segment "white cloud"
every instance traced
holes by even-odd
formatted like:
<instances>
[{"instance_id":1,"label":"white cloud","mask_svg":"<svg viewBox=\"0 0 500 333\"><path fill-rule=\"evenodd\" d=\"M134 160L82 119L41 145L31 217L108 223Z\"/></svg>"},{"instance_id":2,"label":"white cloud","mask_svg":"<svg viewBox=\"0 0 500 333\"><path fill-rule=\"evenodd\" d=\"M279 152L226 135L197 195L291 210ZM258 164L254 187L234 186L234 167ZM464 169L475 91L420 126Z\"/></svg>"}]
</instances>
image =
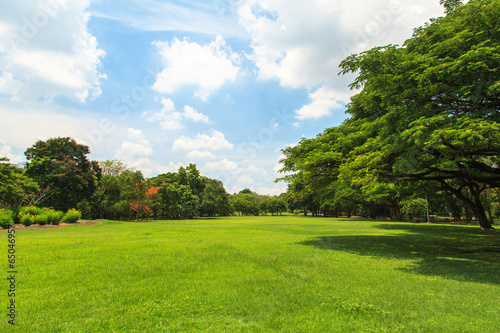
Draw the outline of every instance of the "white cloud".
<instances>
[{"instance_id":1,"label":"white cloud","mask_svg":"<svg viewBox=\"0 0 500 333\"><path fill-rule=\"evenodd\" d=\"M191 138L183 136L175 140L172 147L173 150L188 150L188 151L204 149L219 150L225 150L223 149L231 150L235 147L233 144L228 142L225 137L223 133L212 129L210 134L197 134L195 138Z\"/></svg>"},{"instance_id":2,"label":"white cloud","mask_svg":"<svg viewBox=\"0 0 500 333\"><path fill-rule=\"evenodd\" d=\"M143 115L149 122L157 121L164 130L179 130L185 128L184 120L189 120L195 122L202 122L208 124L210 124L209 117L199 112L189 105L185 105L182 112L176 110L174 102L168 98L163 98L162 103L163 107L161 111L154 113L144 112Z\"/></svg>"},{"instance_id":3,"label":"white cloud","mask_svg":"<svg viewBox=\"0 0 500 333\"><path fill-rule=\"evenodd\" d=\"M239 71L237 64L239 60L237 54L232 51L221 36L217 36L216 40L208 44L202 45L193 42L189 42L187 39L181 40L174 38L171 43L167 42L158 41L154 43L167 66L158 74L153 87L157 92L169 94L173 93L182 86L196 86L195 96L207 101L209 95L216 91L226 82L235 80Z\"/></svg>"},{"instance_id":4,"label":"white cloud","mask_svg":"<svg viewBox=\"0 0 500 333\"><path fill-rule=\"evenodd\" d=\"M242 0L238 8L240 22L251 36L253 52L250 56L257 68L259 77L264 80L278 79L282 86L308 89L315 92L311 94L312 103L297 112L297 118L304 119L312 117L317 118L329 115L331 110L342 104L348 103L352 93L347 87L353 79L352 75L338 76L340 62L351 53L357 53L378 45L401 43L411 35L414 28L421 25L431 17L442 14L443 9L436 0L423 0L418 3L395 0L360 0L356 2L340 0L334 2L323 0L302 1L298 0Z\"/></svg>"},{"instance_id":5,"label":"white cloud","mask_svg":"<svg viewBox=\"0 0 500 333\"><path fill-rule=\"evenodd\" d=\"M161 166L157 168L159 174L171 172L176 172L178 171L180 167L184 166L183 163L179 162L178 163L170 162L169 163L167 166Z\"/></svg>"},{"instance_id":6,"label":"white cloud","mask_svg":"<svg viewBox=\"0 0 500 333\"><path fill-rule=\"evenodd\" d=\"M202 170L206 170L210 172L220 172L222 171L237 172L239 167L238 166L235 162L231 161L226 158L223 158L225 159L215 162L206 163Z\"/></svg>"},{"instance_id":7,"label":"white cloud","mask_svg":"<svg viewBox=\"0 0 500 333\"><path fill-rule=\"evenodd\" d=\"M190 151L187 155L188 158L197 159L213 159L216 157L212 152L206 151L200 151L194 150L196 151Z\"/></svg>"},{"instance_id":8,"label":"white cloud","mask_svg":"<svg viewBox=\"0 0 500 333\"><path fill-rule=\"evenodd\" d=\"M301 120L306 119L312 118L317 119L325 116L329 116L332 110L337 109L342 107L342 104L338 102L337 94L335 91L327 89L323 87L318 89L314 92L309 94L309 98L313 101L309 104L304 106L300 109L296 111L296 118Z\"/></svg>"},{"instance_id":9,"label":"white cloud","mask_svg":"<svg viewBox=\"0 0 500 333\"><path fill-rule=\"evenodd\" d=\"M119 148L115 151L115 157L118 159L123 160L131 167L136 168L140 168L149 165L151 161L146 157L153 154L152 146L147 139L144 138L142 131L130 128L128 130L128 140L124 141Z\"/></svg>"},{"instance_id":10,"label":"white cloud","mask_svg":"<svg viewBox=\"0 0 500 333\"><path fill-rule=\"evenodd\" d=\"M1 138L0 139L0 157L6 157L9 159L10 163L17 163L25 161L25 156L20 154L14 154L11 147Z\"/></svg>"},{"instance_id":11,"label":"white cloud","mask_svg":"<svg viewBox=\"0 0 500 333\"><path fill-rule=\"evenodd\" d=\"M280 195L281 193L285 193L287 190L287 186L285 185L277 185L274 187L259 187L256 189L257 193L264 195Z\"/></svg>"},{"instance_id":12,"label":"white cloud","mask_svg":"<svg viewBox=\"0 0 500 333\"><path fill-rule=\"evenodd\" d=\"M253 181L252 177L245 175L246 176L242 176L237 179L237 184L241 186L243 185L254 184L254 179Z\"/></svg>"},{"instance_id":13,"label":"white cloud","mask_svg":"<svg viewBox=\"0 0 500 333\"><path fill-rule=\"evenodd\" d=\"M182 115L180 112L176 111L174 103L171 99L162 99L162 103L163 107L161 111L150 115L147 112L143 113L143 116L147 116L147 121L158 121L161 127L165 130L178 130L184 128L184 126L182 123Z\"/></svg>"},{"instance_id":14,"label":"white cloud","mask_svg":"<svg viewBox=\"0 0 500 333\"><path fill-rule=\"evenodd\" d=\"M210 123L209 118L209 117L199 112L190 106L186 105L183 109L184 112L183 115L185 118L191 120L195 122L202 122L207 124Z\"/></svg>"},{"instance_id":15,"label":"white cloud","mask_svg":"<svg viewBox=\"0 0 500 333\"><path fill-rule=\"evenodd\" d=\"M245 30L239 25L234 9L236 2L228 0L198 1L132 0L120 0L120 6L108 1L97 1L93 6L92 16L115 20L141 31L179 31L199 33L209 35L215 35L220 34L224 36L235 37L247 37ZM128 10L131 8L140 8L140 10Z\"/></svg>"},{"instance_id":16,"label":"white cloud","mask_svg":"<svg viewBox=\"0 0 500 333\"><path fill-rule=\"evenodd\" d=\"M88 145L93 153L101 153L109 149L112 150L116 145L118 141L115 134L119 126L114 124L107 118L97 119L91 119L89 115L78 111L66 108L61 108L53 105L37 104L32 105L28 104L20 106L10 106L10 102L4 102L0 107L0 133L14 150L24 150L32 145L38 140L44 140L57 137L72 137L78 142L82 144Z\"/></svg>"},{"instance_id":17,"label":"white cloud","mask_svg":"<svg viewBox=\"0 0 500 333\"><path fill-rule=\"evenodd\" d=\"M63 96L82 102L93 99L101 94L100 81L106 76L99 72L100 60L106 54L98 46L96 38L88 32L87 27L90 16L87 11L90 1L69 1L57 0L47 1L37 0L29 1L15 1L3 6L0 15L0 93L7 94L14 100L36 100L40 99L50 101L56 97Z\"/></svg>"}]
</instances>

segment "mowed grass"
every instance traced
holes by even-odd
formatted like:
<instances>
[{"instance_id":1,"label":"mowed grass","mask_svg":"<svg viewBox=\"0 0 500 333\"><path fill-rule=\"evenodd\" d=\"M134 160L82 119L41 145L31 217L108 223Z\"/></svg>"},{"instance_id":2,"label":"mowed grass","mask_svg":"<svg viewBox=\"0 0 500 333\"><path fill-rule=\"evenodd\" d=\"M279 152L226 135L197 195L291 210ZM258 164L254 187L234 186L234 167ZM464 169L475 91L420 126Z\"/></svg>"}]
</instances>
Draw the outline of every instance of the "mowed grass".
<instances>
[{"instance_id":1,"label":"mowed grass","mask_svg":"<svg viewBox=\"0 0 500 333\"><path fill-rule=\"evenodd\" d=\"M99 225L17 231L17 325L14 331L4 315L0 326L3 332L348 332L500 332L500 234L482 231L474 226L436 225L287 216L282 218L268 216L145 222L141 223L104 221ZM8 285L2 281L2 307L6 313ZM2 232L2 248L7 256L7 234Z\"/></svg>"}]
</instances>

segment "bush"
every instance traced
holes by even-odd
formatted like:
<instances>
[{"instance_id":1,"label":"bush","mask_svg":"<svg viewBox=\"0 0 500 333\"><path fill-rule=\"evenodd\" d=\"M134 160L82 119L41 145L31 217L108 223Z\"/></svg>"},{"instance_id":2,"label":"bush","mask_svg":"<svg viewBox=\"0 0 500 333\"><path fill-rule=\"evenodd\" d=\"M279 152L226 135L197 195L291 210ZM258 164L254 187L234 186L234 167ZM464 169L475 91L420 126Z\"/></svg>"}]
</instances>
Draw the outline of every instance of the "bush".
<instances>
[{"instance_id":1,"label":"bush","mask_svg":"<svg viewBox=\"0 0 500 333\"><path fill-rule=\"evenodd\" d=\"M26 226L29 226L33 224L37 224L42 225L51 224L56 225L60 223L64 214L63 212L47 208L42 208L31 206L20 208L18 216L19 222Z\"/></svg>"},{"instance_id":2,"label":"bush","mask_svg":"<svg viewBox=\"0 0 500 333\"><path fill-rule=\"evenodd\" d=\"M56 211L52 210L47 213L46 214L48 219L47 222L48 224L57 225L60 223L64 215L65 214L61 211Z\"/></svg>"},{"instance_id":3,"label":"bush","mask_svg":"<svg viewBox=\"0 0 500 333\"><path fill-rule=\"evenodd\" d=\"M34 215L32 219L33 224L44 225L46 225L48 221L48 214L44 213L39 215Z\"/></svg>"},{"instance_id":4,"label":"bush","mask_svg":"<svg viewBox=\"0 0 500 333\"><path fill-rule=\"evenodd\" d=\"M75 223L80 219L82 215L80 211L74 209L70 209L64 216L62 219L62 222L69 223Z\"/></svg>"},{"instance_id":5,"label":"bush","mask_svg":"<svg viewBox=\"0 0 500 333\"><path fill-rule=\"evenodd\" d=\"M7 229L14 224L13 213L12 211L4 209L0 209L0 227L6 229Z\"/></svg>"},{"instance_id":6,"label":"bush","mask_svg":"<svg viewBox=\"0 0 500 333\"><path fill-rule=\"evenodd\" d=\"M416 198L418 199L413 199L403 202L402 208L401 210L404 215L411 219L413 217L421 217L425 215L426 211L427 204L427 200L422 198Z\"/></svg>"},{"instance_id":7,"label":"bush","mask_svg":"<svg viewBox=\"0 0 500 333\"><path fill-rule=\"evenodd\" d=\"M27 207L23 207L19 210L19 214L28 215L32 215L34 216L42 214L47 211L46 210L46 209L33 206L25 206Z\"/></svg>"},{"instance_id":8,"label":"bush","mask_svg":"<svg viewBox=\"0 0 500 333\"><path fill-rule=\"evenodd\" d=\"M33 221L34 215L29 214L19 213L20 221L24 226L29 226L33 224Z\"/></svg>"}]
</instances>

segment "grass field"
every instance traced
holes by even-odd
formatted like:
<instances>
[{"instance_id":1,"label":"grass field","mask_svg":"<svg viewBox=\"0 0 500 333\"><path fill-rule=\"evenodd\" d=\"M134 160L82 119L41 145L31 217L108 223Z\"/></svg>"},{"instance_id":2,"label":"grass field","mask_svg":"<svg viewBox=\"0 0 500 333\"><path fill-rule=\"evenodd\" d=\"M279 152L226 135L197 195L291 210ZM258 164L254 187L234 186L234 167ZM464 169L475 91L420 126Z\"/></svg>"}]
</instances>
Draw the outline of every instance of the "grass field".
<instances>
[{"instance_id":1,"label":"grass field","mask_svg":"<svg viewBox=\"0 0 500 333\"><path fill-rule=\"evenodd\" d=\"M500 233L485 232L474 226L435 225L302 217L273 217L269 216L146 222L141 223L104 221L99 225L17 231L16 252L17 257L16 294L17 313L15 330L8 324L6 315L0 324L1 332L366 332L500 332ZM8 280L2 281L2 308L7 314ZM7 258L7 233L1 233L3 249Z\"/></svg>"}]
</instances>

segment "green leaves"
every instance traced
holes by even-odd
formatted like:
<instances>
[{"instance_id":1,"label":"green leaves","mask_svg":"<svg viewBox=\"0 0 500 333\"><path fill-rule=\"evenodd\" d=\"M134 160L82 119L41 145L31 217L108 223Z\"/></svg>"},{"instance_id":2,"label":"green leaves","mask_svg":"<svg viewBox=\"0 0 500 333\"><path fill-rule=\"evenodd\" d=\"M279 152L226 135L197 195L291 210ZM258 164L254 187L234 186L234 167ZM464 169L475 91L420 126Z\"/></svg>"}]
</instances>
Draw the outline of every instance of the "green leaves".
<instances>
[{"instance_id":1,"label":"green leaves","mask_svg":"<svg viewBox=\"0 0 500 333\"><path fill-rule=\"evenodd\" d=\"M445 17L431 20L430 24L415 30L413 37L405 42L404 46L390 45L371 49L360 54L347 57L340 65L342 74L353 72L359 74L350 88L362 90L352 97L347 112L351 117L338 127L329 129L314 139L303 139L297 147L284 149L283 172L294 173L282 179L290 181L293 191L314 197L313 201L332 202L324 196L333 194L328 188L336 188L334 196L347 193L368 204L385 204L398 211L401 199L420 189L406 186L408 181L417 185L435 187L436 183L468 205L479 217L483 226L488 227L481 204L481 193L488 188L500 187L500 126L500 116L500 0L471 0L464 6L461 1L441 1L449 15ZM347 187L359 194L354 195Z\"/></svg>"},{"instance_id":2,"label":"green leaves","mask_svg":"<svg viewBox=\"0 0 500 333\"><path fill-rule=\"evenodd\" d=\"M65 136L65 138L55 138L44 141L38 141L32 147L27 149L25 154L28 161L25 174L37 182L43 188L51 187L53 193L47 200L45 204L59 210L65 211L71 208L75 208L80 201L85 200L90 200L97 187L97 182L101 175L101 170L97 164L88 160L87 156L90 152L89 147L83 145L77 144L75 140Z\"/></svg>"}]
</instances>

